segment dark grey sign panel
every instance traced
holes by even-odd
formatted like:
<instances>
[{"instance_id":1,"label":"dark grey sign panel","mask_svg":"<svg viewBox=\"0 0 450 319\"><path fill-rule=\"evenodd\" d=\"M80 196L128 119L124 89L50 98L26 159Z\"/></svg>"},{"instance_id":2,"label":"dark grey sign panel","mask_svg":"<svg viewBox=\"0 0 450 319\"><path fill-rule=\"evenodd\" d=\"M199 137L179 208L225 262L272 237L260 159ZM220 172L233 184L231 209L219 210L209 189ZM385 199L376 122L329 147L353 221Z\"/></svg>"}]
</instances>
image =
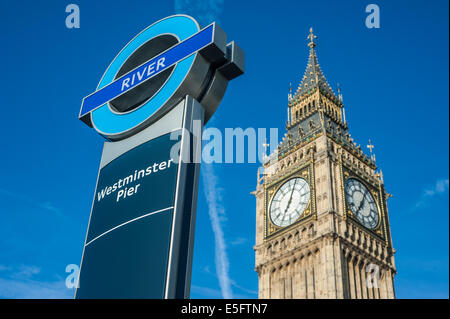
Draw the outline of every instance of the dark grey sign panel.
<instances>
[{"instance_id":1,"label":"dark grey sign panel","mask_svg":"<svg viewBox=\"0 0 450 319\"><path fill-rule=\"evenodd\" d=\"M194 100L187 97L172 113L167 114L167 121L162 120L160 126L148 128L147 132L158 132L162 134L149 140L146 131L121 145L115 142L105 144L88 230L85 243L76 298L186 298L189 293L195 213L195 207L198 184L199 163L193 163L194 157L198 156L201 149L201 140L194 140L193 130L193 120L199 120L200 137L204 114L202 107ZM134 145L132 149L123 149L122 145ZM174 155L171 151L173 147L180 150ZM175 128L164 124L171 123Z\"/></svg>"},{"instance_id":2,"label":"dark grey sign panel","mask_svg":"<svg viewBox=\"0 0 450 319\"><path fill-rule=\"evenodd\" d=\"M141 298L163 298L164 294L172 224L175 192L179 164L170 158L170 149L177 141L170 140L170 134L166 134L143 144L124 154L101 169L95 195L93 209L87 236L80 280L80 287L77 292L77 298L111 297L116 298L128 297Z\"/></svg>"}]
</instances>

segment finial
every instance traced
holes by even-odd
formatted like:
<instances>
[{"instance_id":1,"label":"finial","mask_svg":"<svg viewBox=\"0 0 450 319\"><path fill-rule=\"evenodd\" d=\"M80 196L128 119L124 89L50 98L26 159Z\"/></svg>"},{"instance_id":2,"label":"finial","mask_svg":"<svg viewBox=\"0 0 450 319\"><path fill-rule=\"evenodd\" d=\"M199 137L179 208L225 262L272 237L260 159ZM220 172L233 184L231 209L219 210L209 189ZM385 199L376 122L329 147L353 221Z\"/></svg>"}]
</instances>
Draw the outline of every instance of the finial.
<instances>
[{"instance_id":1,"label":"finial","mask_svg":"<svg viewBox=\"0 0 450 319\"><path fill-rule=\"evenodd\" d=\"M262 145L264 149L264 158L267 157L267 149L270 145L267 143L267 139L265 139L265 141Z\"/></svg>"},{"instance_id":2,"label":"finial","mask_svg":"<svg viewBox=\"0 0 450 319\"><path fill-rule=\"evenodd\" d=\"M288 101L290 102L292 99L292 83L290 83L289 86Z\"/></svg>"},{"instance_id":3,"label":"finial","mask_svg":"<svg viewBox=\"0 0 450 319\"><path fill-rule=\"evenodd\" d=\"M257 174L257 189L254 191L249 194L251 194L256 196L257 192L261 189L261 182L264 178L264 168L260 167L258 167Z\"/></svg>"},{"instance_id":4,"label":"finial","mask_svg":"<svg viewBox=\"0 0 450 319\"><path fill-rule=\"evenodd\" d=\"M314 48L316 45L315 41L313 40L317 38L317 36L313 34L313 29L311 26L310 31L310 32L307 38L308 39L310 39L310 43L309 41L308 45L310 48Z\"/></svg>"},{"instance_id":5,"label":"finial","mask_svg":"<svg viewBox=\"0 0 450 319\"><path fill-rule=\"evenodd\" d=\"M370 138L369 141L369 145L368 143L367 147L370 151L370 155L372 156L370 156L373 162L374 161L375 163L375 154L373 154L373 148L376 147L372 144Z\"/></svg>"},{"instance_id":6,"label":"finial","mask_svg":"<svg viewBox=\"0 0 450 319\"><path fill-rule=\"evenodd\" d=\"M341 84L337 83L338 97L339 100L342 104L343 100L343 95L342 97L340 85Z\"/></svg>"}]
</instances>

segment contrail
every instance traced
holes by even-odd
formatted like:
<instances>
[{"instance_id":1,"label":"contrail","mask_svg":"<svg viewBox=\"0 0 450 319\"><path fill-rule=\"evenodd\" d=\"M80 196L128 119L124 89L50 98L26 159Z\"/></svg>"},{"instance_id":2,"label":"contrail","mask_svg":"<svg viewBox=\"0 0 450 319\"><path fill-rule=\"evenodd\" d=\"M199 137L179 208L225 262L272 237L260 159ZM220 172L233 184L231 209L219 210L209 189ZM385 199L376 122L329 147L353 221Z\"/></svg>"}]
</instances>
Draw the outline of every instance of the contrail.
<instances>
[{"instance_id":1,"label":"contrail","mask_svg":"<svg viewBox=\"0 0 450 319\"><path fill-rule=\"evenodd\" d=\"M205 196L208 204L208 210L215 241L215 261L216 271L222 295L224 299L232 299L233 297L231 286L231 281L229 277L229 262L226 250L226 246L221 221L225 216L225 212L224 208L220 202L218 191L217 176L211 164L204 163L202 169L201 175L203 176ZM203 26L207 25L214 21L218 22L219 15L222 13L223 9L224 0L175 0L174 6L176 13L183 14L187 14L192 16Z\"/></svg>"},{"instance_id":2,"label":"contrail","mask_svg":"<svg viewBox=\"0 0 450 319\"><path fill-rule=\"evenodd\" d=\"M218 195L217 190L217 177L211 164L203 164L204 172L203 176L205 196L208 204L208 211L215 240L215 259L216 271L223 298L228 299L232 299L233 297L231 286L231 281L229 277L229 262L227 254L225 241L221 223L221 218L223 219L225 212Z\"/></svg>"},{"instance_id":3,"label":"contrail","mask_svg":"<svg viewBox=\"0 0 450 319\"><path fill-rule=\"evenodd\" d=\"M6 196L11 198L22 202L38 208L49 211L61 217L63 217L63 215L59 209L55 207L49 202L41 202L30 199L28 196L23 195L19 193L11 192L5 189L1 188L0 189L0 195Z\"/></svg>"}]
</instances>

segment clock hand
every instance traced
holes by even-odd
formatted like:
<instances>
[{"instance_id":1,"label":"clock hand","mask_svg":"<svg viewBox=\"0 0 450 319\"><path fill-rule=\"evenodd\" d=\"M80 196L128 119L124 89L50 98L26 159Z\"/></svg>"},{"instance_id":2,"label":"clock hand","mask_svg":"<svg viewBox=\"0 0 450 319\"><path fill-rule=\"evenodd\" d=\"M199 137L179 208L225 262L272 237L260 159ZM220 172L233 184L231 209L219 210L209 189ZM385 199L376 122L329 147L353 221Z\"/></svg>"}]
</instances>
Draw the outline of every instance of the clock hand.
<instances>
[{"instance_id":1,"label":"clock hand","mask_svg":"<svg viewBox=\"0 0 450 319\"><path fill-rule=\"evenodd\" d=\"M362 208L364 201L364 195L360 202L355 214L358 214L360 209Z\"/></svg>"},{"instance_id":2,"label":"clock hand","mask_svg":"<svg viewBox=\"0 0 450 319\"><path fill-rule=\"evenodd\" d=\"M367 202L369 202L369 198L367 196L368 192L366 191L363 195L363 197L360 203L359 208L358 208L356 213L357 213L362 209L366 202L365 200L366 198Z\"/></svg>"},{"instance_id":3,"label":"clock hand","mask_svg":"<svg viewBox=\"0 0 450 319\"><path fill-rule=\"evenodd\" d=\"M364 198L368 199L367 200L367 202L370 202L369 192L367 191L364 196Z\"/></svg>"},{"instance_id":4,"label":"clock hand","mask_svg":"<svg viewBox=\"0 0 450 319\"><path fill-rule=\"evenodd\" d=\"M294 190L296 185L297 179L296 179L294 183L294 185L291 192L287 207L286 208L285 213L287 212L291 203Z\"/></svg>"}]
</instances>

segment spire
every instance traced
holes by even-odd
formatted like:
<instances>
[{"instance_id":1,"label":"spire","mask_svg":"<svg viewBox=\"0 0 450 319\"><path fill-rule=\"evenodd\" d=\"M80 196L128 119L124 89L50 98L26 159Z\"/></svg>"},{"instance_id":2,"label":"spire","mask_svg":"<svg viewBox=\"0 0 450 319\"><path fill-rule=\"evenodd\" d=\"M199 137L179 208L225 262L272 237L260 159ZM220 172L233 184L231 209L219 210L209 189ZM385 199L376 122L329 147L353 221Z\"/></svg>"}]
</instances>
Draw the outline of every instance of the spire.
<instances>
[{"instance_id":1,"label":"spire","mask_svg":"<svg viewBox=\"0 0 450 319\"><path fill-rule=\"evenodd\" d=\"M310 32L307 38L309 41L308 45L310 49L308 61L305 73L299 86L293 97L298 97L311 92L315 89L318 88L325 93L329 94L336 98L336 96L327 81L320 68L315 50L316 44L315 40L317 37L313 32L313 28L310 28Z\"/></svg>"}]
</instances>

